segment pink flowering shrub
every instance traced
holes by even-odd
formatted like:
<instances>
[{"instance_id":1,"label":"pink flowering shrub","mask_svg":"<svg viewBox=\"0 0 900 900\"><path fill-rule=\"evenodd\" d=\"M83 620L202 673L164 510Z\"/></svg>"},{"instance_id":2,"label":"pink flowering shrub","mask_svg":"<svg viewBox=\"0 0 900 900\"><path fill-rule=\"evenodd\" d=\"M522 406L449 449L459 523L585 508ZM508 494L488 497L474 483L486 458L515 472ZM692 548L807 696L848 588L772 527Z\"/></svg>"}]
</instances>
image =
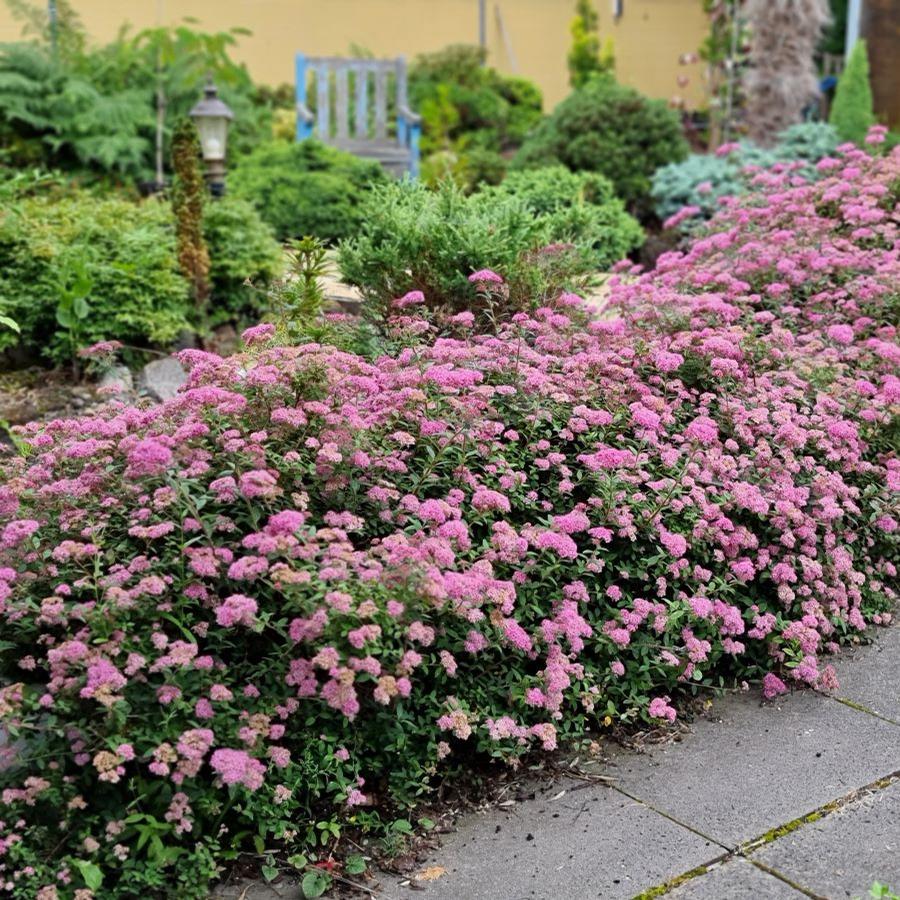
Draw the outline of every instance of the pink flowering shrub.
<instances>
[{"instance_id":1,"label":"pink flowering shrub","mask_svg":"<svg viewBox=\"0 0 900 900\"><path fill-rule=\"evenodd\" d=\"M657 271L614 287L613 318L593 321L575 296L509 319L495 335L474 335L467 325L398 318L391 327L413 345L373 360L325 346L275 347L261 332L248 353L227 359L188 349L181 357L193 369L186 390L163 406L137 409L114 404L98 416L23 428L26 454L7 460L0 495L0 613L3 619L0 713L10 739L0 777L0 881L15 898L52 888L65 896L102 878L102 897L127 897L149 890L201 897L219 854L259 845L308 848L322 815L372 824L375 804L406 803L472 751L510 758L582 735L601 721L670 723L691 690L750 680L771 698L796 685L835 686L828 655L888 618L895 595L900 463L895 454L900 387L896 316L900 278L896 226L900 154L874 160L850 150L814 188L780 185L724 212L687 253L663 256Z\"/></svg>"}]
</instances>

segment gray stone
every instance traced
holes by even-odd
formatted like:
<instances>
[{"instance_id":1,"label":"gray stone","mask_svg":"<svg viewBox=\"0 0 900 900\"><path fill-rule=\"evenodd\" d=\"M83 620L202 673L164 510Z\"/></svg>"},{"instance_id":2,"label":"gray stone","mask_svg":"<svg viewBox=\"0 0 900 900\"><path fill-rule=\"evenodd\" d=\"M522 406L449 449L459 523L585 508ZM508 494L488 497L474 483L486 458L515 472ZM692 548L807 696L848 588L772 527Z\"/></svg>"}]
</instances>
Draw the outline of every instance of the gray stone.
<instances>
[{"instance_id":1,"label":"gray stone","mask_svg":"<svg viewBox=\"0 0 900 900\"><path fill-rule=\"evenodd\" d=\"M616 784L663 812L732 848L812 811L900 768L900 733L897 726L807 691L783 698L781 703L761 706L759 700L744 695L721 701L715 709L721 721L697 720L685 741L653 750L642 756L622 753L609 773Z\"/></svg>"},{"instance_id":2,"label":"gray stone","mask_svg":"<svg viewBox=\"0 0 900 900\"><path fill-rule=\"evenodd\" d=\"M173 346L176 351L187 349L194 349L198 347L198 341L196 332L188 330L181 330L174 342Z\"/></svg>"},{"instance_id":3,"label":"gray stone","mask_svg":"<svg viewBox=\"0 0 900 900\"><path fill-rule=\"evenodd\" d=\"M693 878L666 894L667 900L758 900L800 900L805 896L774 876L769 874L740 858L733 858L710 869L707 873Z\"/></svg>"},{"instance_id":4,"label":"gray stone","mask_svg":"<svg viewBox=\"0 0 900 900\"><path fill-rule=\"evenodd\" d=\"M116 365L105 370L100 377L98 381L98 389L120 394L126 394L131 392L134 386L132 373L126 366L120 365Z\"/></svg>"},{"instance_id":5,"label":"gray stone","mask_svg":"<svg viewBox=\"0 0 900 900\"><path fill-rule=\"evenodd\" d=\"M871 885L877 881L889 885L896 891L900 885L900 783L896 782L889 787L875 791L759 849L752 857L779 871L810 892L831 899L867 896Z\"/></svg>"},{"instance_id":6,"label":"gray stone","mask_svg":"<svg viewBox=\"0 0 900 900\"><path fill-rule=\"evenodd\" d=\"M404 879L383 876L378 896L414 898L418 896L443 900L544 900L555 897L570 900L624 900L721 855L722 849L609 788L581 782L558 782L540 788L535 799L461 820L458 831L447 836L442 847L420 868L443 867L447 873L433 881L412 879L415 889L403 885Z\"/></svg>"},{"instance_id":7,"label":"gray stone","mask_svg":"<svg viewBox=\"0 0 900 900\"><path fill-rule=\"evenodd\" d=\"M900 661L900 626L874 630L875 644L861 649L850 657L840 660L836 666L840 685L835 695L864 706L900 724L900 679L897 674Z\"/></svg>"},{"instance_id":8,"label":"gray stone","mask_svg":"<svg viewBox=\"0 0 900 900\"><path fill-rule=\"evenodd\" d=\"M170 399L175 396L178 390L187 381L187 374L178 360L173 357L162 358L145 365L141 373L141 388L155 400L162 401Z\"/></svg>"}]
</instances>

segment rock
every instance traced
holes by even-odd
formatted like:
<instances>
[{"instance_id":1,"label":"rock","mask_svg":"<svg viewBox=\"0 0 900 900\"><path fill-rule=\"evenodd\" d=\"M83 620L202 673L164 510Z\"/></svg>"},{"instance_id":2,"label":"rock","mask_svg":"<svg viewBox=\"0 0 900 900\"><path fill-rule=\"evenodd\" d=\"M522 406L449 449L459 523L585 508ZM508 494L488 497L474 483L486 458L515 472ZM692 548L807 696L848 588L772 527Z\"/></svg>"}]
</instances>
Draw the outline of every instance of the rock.
<instances>
[{"instance_id":1,"label":"rock","mask_svg":"<svg viewBox=\"0 0 900 900\"><path fill-rule=\"evenodd\" d=\"M236 353L239 347L240 341L236 330L231 324L224 324L213 329L212 333L205 342L205 349L210 352L215 353L221 356L227 356Z\"/></svg>"},{"instance_id":2,"label":"rock","mask_svg":"<svg viewBox=\"0 0 900 900\"><path fill-rule=\"evenodd\" d=\"M141 389L152 398L160 402L170 399L175 396L178 390L187 381L187 374L178 360L173 357L169 357L162 359L156 360L144 366L140 376Z\"/></svg>"},{"instance_id":3,"label":"rock","mask_svg":"<svg viewBox=\"0 0 900 900\"><path fill-rule=\"evenodd\" d=\"M135 388L131 371L126 366L118 365L110 368L103 372L98 381L98 389L104 393L117 394L126 394L131 392Z\"/></svg>"},{"instance_id":4,"label":"rock","mask_svg":"<svg viewBox=\"0 0 900 900\"><path fill-rule=\"evenodd\" d=\"M198 346L197 336L195 332L186 330L182 330L179 334L174 344L175 350L194 349Z\"/></svg>"}]
</instances>

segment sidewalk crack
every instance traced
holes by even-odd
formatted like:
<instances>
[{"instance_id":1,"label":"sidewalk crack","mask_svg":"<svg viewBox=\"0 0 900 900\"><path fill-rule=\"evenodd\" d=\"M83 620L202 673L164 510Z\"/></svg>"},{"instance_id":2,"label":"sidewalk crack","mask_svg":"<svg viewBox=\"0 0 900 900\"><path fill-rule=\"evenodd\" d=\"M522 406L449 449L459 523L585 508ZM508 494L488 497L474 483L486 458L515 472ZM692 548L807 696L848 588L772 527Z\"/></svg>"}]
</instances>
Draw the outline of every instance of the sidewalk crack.
<instances>
[{"instance_id":1,"label":"sidewalk crack","mask_svg":"<svg viewBox=\"0 0 900 900\"><path fill-rule=\"evenodd\" d=\"M726 855L731 853L736 849L697 829L665 811L632 794L614 783L609 783L608 787L636 802L655 813L712 844L720 847L726 851Z\"/></svg>"},{"instance_id":2,"label":"sidewalk crack","mask_svg":"<svg viewBox=\"0 0 900 900\"><path fill-rule=\"evenodd\" d=\"M849 698L831 695L830 699L842 704L856 711L864 713L896 726L900 727L900 722L890 717L880 713L860 703Z\"/></svg>"},{"instance_id":3,"label":"sidewalk crack","mask_svg":"<svg viewBox=\"0 0 900 900\"><path fill-rule=\"evenodd\" d=\"M752 854L762 847L775 842L810 823L818 821L864 796L883 790L900 780L900 769L881 778L856 789L797 818L774 828L733 848L612 783L607 786L655 813L711 843L722 848L725 852L703 864L669 879L634 896L631 900L653 900L690 881L706 874L712 869L733 859L743 859L812 900L828 900L773 868L753 858Z\"/></svg>"},{"instance_id":4,"label":"sidewalk crack","mask_svg":"<svg viewBox=\"0 0 900 900\"><path fill-rule=\"evenodd\" d=\"M794 890L814 900L830 900L827 897L817 894L791 879L777 870L771 867L750 858L743 857L756 868L764 872L782 882L790 887Z\"/></svg>"},{"instance_id":5,"label":"sidewalk crack","mask_svg":"<svg viewBox=\"0 0 900 900\"><path fill-rule=\"evenodd\" d=\"M866 795L880 791L900 780L900 769L875 781L856 789L841 797L827 803L795 819L774 828L757 837L744 842L734 849L736 853L747 858L760 847L770 844L810 823L818 821Z\"/></svg>"}]
</instances>

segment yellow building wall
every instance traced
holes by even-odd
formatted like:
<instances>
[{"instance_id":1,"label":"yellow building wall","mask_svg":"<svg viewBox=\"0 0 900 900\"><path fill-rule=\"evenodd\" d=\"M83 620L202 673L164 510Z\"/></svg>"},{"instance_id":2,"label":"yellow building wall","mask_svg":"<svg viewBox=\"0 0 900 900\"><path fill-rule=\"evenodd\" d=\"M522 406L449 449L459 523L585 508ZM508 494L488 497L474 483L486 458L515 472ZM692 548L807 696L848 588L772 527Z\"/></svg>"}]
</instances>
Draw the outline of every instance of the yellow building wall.
<instances>
[{"instance_id":1,"label":"yellow building wall","mask_svg":"<svg viewBox=\"0 0 900 900\"><path fill-rule=\"evenodd\" d=\"M478 43L478 0L139 0L71 0L93 41L104 42L113 39L126 21L136 29L162 24L180 24L187 16L199 21L198 27L213 31L239 26L252 30L252 36L241 38L235 56L245 62L255 80L273 85L293 81L293 56L298 49L312 55L347 55L354 44L379 56L414 55L455 43ZM649 95L667 99L681 95L691 107L703 104L702 70L698 64L679 66L681 54L696 52L707 28L700 0L622 0L623 14L615 20L611 0L595 0L600 18L601 36L614 38L618 78ZM486 0L486 32L490 63L503 72L522 75L536 82L542 89L548 110L569 92L566 60L575 0ZM0 3L0 41L17 40L20 31L5 5ZM678 76L688 76L689 84L679 86Z\"/></svg>"}]
</instances>

